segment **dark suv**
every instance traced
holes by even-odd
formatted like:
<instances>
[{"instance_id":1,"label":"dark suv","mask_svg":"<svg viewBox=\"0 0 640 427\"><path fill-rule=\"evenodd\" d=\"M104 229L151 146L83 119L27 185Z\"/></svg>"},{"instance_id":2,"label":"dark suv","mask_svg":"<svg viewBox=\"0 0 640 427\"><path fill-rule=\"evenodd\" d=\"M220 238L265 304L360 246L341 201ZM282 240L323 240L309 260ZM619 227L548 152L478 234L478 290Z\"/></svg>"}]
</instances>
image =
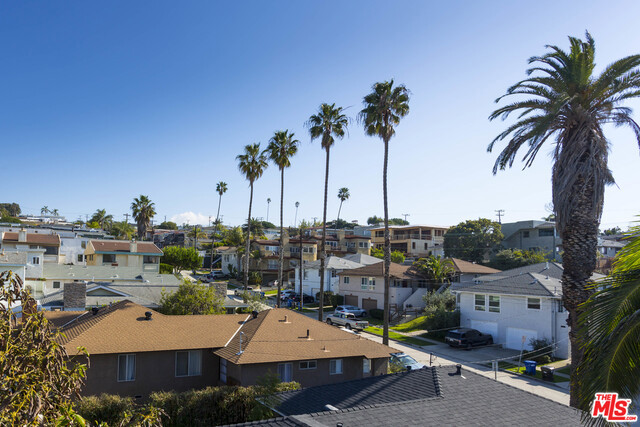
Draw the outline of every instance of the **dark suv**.
<instances>
[{"instance_id":1,"label":"dark suv","mask_svg":"<svg viewBox=\"0 0 640 427\"><path fill-rule=\"evenodd\" d=\"M489 334L484 334L474 329L464 328L448 331L444 341L452 347L456 347L469 349L473 346L486 345L493 345L493 337Z\"/></svg>"}]
</instances>

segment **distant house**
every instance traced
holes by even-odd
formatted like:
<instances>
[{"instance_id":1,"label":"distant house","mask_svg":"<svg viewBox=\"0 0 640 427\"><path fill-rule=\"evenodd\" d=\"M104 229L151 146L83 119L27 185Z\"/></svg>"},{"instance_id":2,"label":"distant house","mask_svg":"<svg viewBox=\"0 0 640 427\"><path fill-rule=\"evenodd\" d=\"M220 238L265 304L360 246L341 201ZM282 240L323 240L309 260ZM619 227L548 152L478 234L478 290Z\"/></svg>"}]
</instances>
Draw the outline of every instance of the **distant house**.
<instances>
[{"instance_id":1,"label":"distant house","mask_svg":"<svg viewBox=\"0 0 640 427\"><path fill-rule=\"evenodd\" d=\"M60 249L61 241L59 235L50 232L44 233L28 233L26 229L22 229L17 232L2 232L2 249L10 251L15 251L26 252L28 255L28 260L30 264L36 265L44 263L60 263Z\"/></svg>"},{"instance_id":2,"label":"distant house","mask_svg":"<svg viewBox=\"0 0 640 427\"><path fill-rule=\"evenodd\" d=\"M443 255L443 251L444 235L449 227L445 227L422 225L404 225L402 226L389 226L392 251L399 251L411 258L417 258L432 255ZM372 238L372 246L381 249L384 247L384 226L370 229Z\"/></svg>"},{"instance_id":3,"label":"distant house","mask_svg":"<svg viewBox=\"0 0 640 427\"><path fill-rule=\"evenodd\" d=\"M108 393L145 398L153 391L171 390L182 391L220 384L239 385L252 385L269 372L275 373L284 381L298 381L304 386L328 384L386 373L389 355L393 349L338 329L286 309L269 310L253 315L201 315L167 316L126 300L104 308L72 315L53 312L44 313L64 334L60 341L70 355L75 354L77 347L84 346L90 354L90 365L81 395L93 395Z\"/></svg>"},{"instance_id":4,"label":"distant house","mask_svg":"<svg viewBox=\"0 0 640 427\"><path fill-rule=\"evenodd\" d=\"M606 239L599 236L597 245L597 249L600 254L601 255L606 258L614 258L620 250L626 246L627 242L623 241L619 241L614 239Z\"/></svg>"},{"instance_id":5,"label":"distant house","mask_svg":"<svg viewBox=\"0 0 640 427\"><path fill-rule=\"evenodd\" d=\"M560 263L539 263L477 278L475 282L455 284L452 288L457 295L457 304L460 310L461 326L476 329L482 332L491 334L495 343L501 344L506 348L518 350L522 349L531 350L530 339L546 339L555 345L554 356L568 359L570 352L568 334L567 313L562 304L562 287L561 280L563 269ZM594 275L594 279L602 276Z\"/></svg>"},{"instance_id":6,"label":"distant house","mask_svg":"<svg viewBox=\"0 0 640 427\"><path fill-rule=\"evenodd\" d=\"M560 250L562 244L562 240L557 233L555 222L532 220L501 224L501 228L504 238L502 245L508 249L515 249L535 251L540 251L549 254L553 260L561 261Z\"/></svg>"},{"instance_id":7,"label":"distant house","mask_svg":"<svg viewBox=\"0 0 640 427\"><path fill-rule=\"evenodd\" d=\"M238 259L237 248L233 247L225 246L221 246L214 249L216 254L214 258L214 263L219 257L221 264L221 269L223 273L228 275L232 273L231 267L237 271L240 271L240 267L238 264Z\"/></svg>"},{"instance_id":8,"label":"distant house","mask_svg":"<svg viewBox=\"0 0 640 427\"><path fill-rule=\"evenodd\" d=\"M500 270L455 258L450 258L456 273L453 279L457 282L468 282L483 276L490 274L500 273Z\"/></svg>"},{"instance_id":9,"label":"distant house","mask_svg":"<svg viewBox=\"0 0 640 427\"><path fill-rule=\"evenodd\" d=\"M0 252L0 273L8 271L11 271L25 281L29 273L29 277L41 277L42 266L38 265L28 264L28 256L26 252L12 251L5 251ZM35 267L39 267L40 276L37 272L35 274L30 270L27 274L27 269L28 265L32 271Z\"/></svg>"},{"instance_id":10,"label":"distant house","mask_svg":"<svg viewBox=\"0 0 640 427\"><path fill-rule=\"evenodd\" d=\"M104 240L91 240L85 250L86 266L109 266L136 267L142 272L159 272L160 259L163 253L154 243L147 242Z\"/></svg>"},{"instance_id":11,"label":"distant house","mask_svg":"<svg viewBox=\"0 0 640 427\"><path fill-rule=\"evenodd\" d=\"M325 263L325 272L324 277L325 279L324 290L338 293L339 278L338 273L357 268L362 267L363 264L343 259L336 256L327 256ZM320 260L318 260L304 264L302 286L303 294L314 296L320 291ZM296 290L300 289L299 271L300 267L298 265L295 270L295 277L294 281Z\"/></svg>"}]
</instances>

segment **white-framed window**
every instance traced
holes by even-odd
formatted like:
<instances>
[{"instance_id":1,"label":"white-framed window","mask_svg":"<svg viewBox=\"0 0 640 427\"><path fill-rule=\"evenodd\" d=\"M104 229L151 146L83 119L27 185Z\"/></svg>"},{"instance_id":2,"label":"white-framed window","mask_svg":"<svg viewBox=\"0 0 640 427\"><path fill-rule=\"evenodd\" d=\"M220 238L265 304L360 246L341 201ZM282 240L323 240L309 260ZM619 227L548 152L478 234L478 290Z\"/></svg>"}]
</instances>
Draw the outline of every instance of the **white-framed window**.
<instances>
[{"instance_id":1,"label":"white-framed window","mask_svg":"<svg viewBox=\"0 0 640 427\"><path fill-rule=\"evenodd\" d=\"M342 359L333 359L331 360L330 361L330 375L342 374L343 371L342 366Z\"/></svg>"},{"instance_id":2,"label":"white-framed window","mask_svg":"<svg viewBox=\"0 0 640 427\"><path fill-rule=\"evenodd\" d=\"M361 289L364 290L368 290L368 278L366 277L362 277L361 280Z\"/></svg>"},{"instance_id":3,"label":"white-framed window","mask_svg":"<svg viewBox=\"0 0 640 427\"><path fill-rule=\"evenodd\" d=\"M78 262L83 262L84 260L84 255L82 254L78 254L77 258Z\"/></svg>"},{"instance_id":4,"label":"white-framed window","mask_svg":"<svg viewBox=\"0 0 640 427\"><path fill-rule=\"evenodd\" d=\"M278 260L268 260L268 269L278 269L279 265L279 264Z\"/></svg>"},{"instance_id":5,"label":"white-framed window","mask_svg":"<svg viewBox=\"0 0 640 427\"><path fill-rule=\"evenodd\" d=\"M37 265L41 264L40 263L40 258L38 257L33 257L32 260L32 264Z\"/></svg>"},{"instance_id":6,"label":"white-framed window","mask_svg":"<svg viewBox=\"0 0 640 427\"><path fill-rule=\"evenodd\" d=\"M337 274L336 270L333 270L332 268L331 273L331 277L334 278L335 278Z\"/></svg>"},{"instance_id":7,"label":"white-framed window","mask_svg":"<svg viewBox=\"0 0 640 427\"><path fill-rule=\"evenodd\" d=\"M475 294L475 310L478 311L486 311L486 300L485 295L481 294Z\"/></svg>"},{"instance_id":8,"label":"white-framed window","mask_svg":"<svg viewBox=\"0 0 640 427\"><path fill-rule=\"evenodd\" d=\"M53 287L54 289L58 289L61 288L61 282L59 281L54 281L53 283Z\"/></svg>"},{"instance_id":9,"label":"white-framed window","mask_svg":"<svg viewBox=\"0 0 640 427\"><path fill-rule=\"evenodd\" d=\"M370 359L364 358L363 361L363 374L369 374L371 371L371 363Z\"/></svg>"},{"instance_id":10,"label":"white-framed window","mask_svg":"<svg viewBox=\"0 0 640 427\"><path fill-rule=\"evenodd\" d=\"M540 298L527 298L527 309L536 310L540 310L541 306L541 302Z\"/></svg>"},{"instance_id":11,"label":"white-framed window","mask_svg":"<svg viewBox=\"0 0 640 427\"><path fill-rule=\"evenodd\" d=\"M317 367L317 361L315 360L312 360L308 361L303 361L299 363L299 369L302 370L309 370L316 369Z\"/></svg>"},{"instance_id":12,"label":"white-framed window","mask_svg":"<svg viewBox=\"0 0 640 427\"><path fill-rule=\"evenodd\" d=\"M126 382L135 381L136 369L136 354L123 354L118 356L118 382Z\"/></svg>"},{"instance_id":13,"label":"white-framed window","mask_svg":"<svg viewBox=\"0 0 640 427\"><path fill-rule=\"evenodd\" d=\"M563 301L561 300L556 300L556 311L559 312L563 312L564 310Z\"/></svg>"},{"instance_id":14,"label":"white-framed window","mask_svg":"<svg viewBox=\"0 0 640 427\"><path fill-rule=\"evenodd\" d=\"M290 246L290 253L298 253L300 252L300 248L296 246Z\"/></svg>"},{"instance_id":15,"label":"white-framed window","mask_svg":"<svg viewBox=\"0 0 640 427\"><path fill-rule=\"evenodd\" d=\"M201 375L201 361L202 355L201 350L192 350L188 351L176 351L175 375L176 377L197 376Z\"/></svg>"},{"instance_id":16,"label":"white-framed window","mask_svg":"<svg viewBox=\"0 0 640 427\"><path fill-rule=\"evenodd\" d=\"M292 375L292 363L282 363L278 364L278 375L281 382L290 382L293 380Z\"/></svg>"},{"instance_id":17,"label":"white-framed window","mask_svg":"<svg viewBox=\"0 0 640 427\"><path fill-rule=\"evenodd\" d=\"M344 276L343 279L343 283L345 284L349 284L350 282L350 277L348 276Z\"/></svg>"},{"instance_id":18,"label":"white-framed window","mask_svg":"<svg viewBox=\"0 0 640 427\"><path fill-rule=\"evenodd\" d=\"M375 278L371 277L369 279L369 290L374 290L375 288Z\"/></svg>"},{"instance_id":19,"label":"white-framed window","mask_svg":"<svg viewBox=\"0 0 640 427\"><path fill-rule=\"evenodd\" d=\"M367 242L359 242L358 246L360 247L358 248L367 248L369 247L369 243Z\"/></svg>"},{"instance_id":20,"label":"white-framed window","mask_svg":"<svg viewBox=\"0 0 640 427\"><path fill-rule=\"evenodd\" d=\"M489 312L494 312L499 313L500 311L500 296L490 295L488 296L489 302Z\"/></svg>"},{"instance_id":21,"label":"white-framed window","mask_svg":"<svg viewBox=\"0 0 640 427\"><path fill-rule=\"evenodd\" d=\"M336 248L338 246L338 242L336 241L327 241L326 243L327 245L333 247L331 248Z\"/></svg>"}]
</instances>

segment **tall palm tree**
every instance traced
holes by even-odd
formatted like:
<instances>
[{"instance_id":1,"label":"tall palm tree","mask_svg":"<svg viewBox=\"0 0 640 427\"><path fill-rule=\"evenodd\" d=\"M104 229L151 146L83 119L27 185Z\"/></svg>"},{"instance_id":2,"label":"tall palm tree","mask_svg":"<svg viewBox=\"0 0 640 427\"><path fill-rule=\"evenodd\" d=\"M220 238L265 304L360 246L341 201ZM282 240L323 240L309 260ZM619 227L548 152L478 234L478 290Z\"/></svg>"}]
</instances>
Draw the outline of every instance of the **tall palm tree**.
<instances>
[{"instance_id":1,"label":"tall palm tree","mask_svg":"<svg viewBox=\"0 0 640 427\"><path fill-rule=\"evenodd\" d=\"M269 211L271 200L270 198L267 198L267 205L268 203L267 212L266 220L268 223L269 219Z\"/></svg>"},{"instance_id":2,"label":"tall palm tree","mask_svg":"<svg viewBox=\"0 0 640 427\"><path fill-rule=\"evenodd\" d=\"M279 308L280 305L280 296L283 277L284 253L284 245L282 244L284 235L283 217L284 185L284 170L291 165L290 161L291 157L297 153L299 141L294 138L294 133L284 129L284 131L276 131L274 135L270 140L268 145L265 151L272 162L279 167L281 175L281 192L280 215L280 241L277 298L276 303Z\"/></svg>"},{"instance_id":3,"label":"tall palm tree","mask_svg":"<svg viewBox=\"0 0 640 427\"><path fill-rule=\"evenodd\" d=\"M198 249L197 248L198 240L200 238L206 238L206 234L197 224L189 231L188 236L194 238L194 248Z\"/></svg>"},{"instance_id":4,"label":"tall palm tree","mask_svg":"<svg viewBox=\"0 0 640 427\"><path fill-rule=\"evenodd\" d=\"M137 232L139 240L143 240L145 236L151 220L156 215L155 204L147 197L149 196L141 195L139 197L134 199L131 205L133 216L137 223Z\"/></svg>"},{"instance_id":5,"label":"tall palm tree","mask_svg":"<svg viewBox=\"0 0 640 427\"><path fill-rule=\"evenodd\" d=\"M529 167L546 141L554 140L552 181L554 210L557 226L564 247L562 284L564 305L567 309L572 363L570 405L578 407L580 383L576 370L583 358L582 343L578 318L581 311L580 305L588 299L590 292L586 286L596 266L596 250L598 229L602 211L605 186L615 182L607 164L609 145L602 128L604 124L628 125L633 129L640 144L640 128L631 117L631 110L620 105L623 101L640 95L640 55L629 56L612 63L599 75L594 75L594 41L588 32L585 41L569 36L570 51L566 52L556 46L549 46L550 52L528 60L533 65L526 73L531 76L513 85L496 103L505 97L515 95L534 96L528 99L519 100L496 110L490 116L490 121L499 117L505 120L512 112L518 116L517 121L496 137L487 148L491 152L497 142L507 140L507 145L499 155L493 169L494 174L513 164L517 153L523 145L528 145L522 161Z\"/></svg>"},{"instance_id":6,"label":"tall palm tree","mask_svg":"<svg viewBox=\"0 0 640 427\"><path fill-rule=\"evenodd\" d=\"M268 166L267 159L264 153L260 151L260 143L246 145L244 148L244 153L236 157L239 170L250 183L250 196L248 217L247 224L251 224L251 212L254 182L261 177L265 170ZM244 290L247 290L249 278L249 264L250 242L250 231L251 227L247 226L247 230L245 254L244 285Z\"/></svg>"},{"instance_id":7,"label":"tall palm tree","mask_svg":"<svg viewBox=\"0 0 640 427\"><path fill-rule=\"evenodd\" d=\"M341 188L340 188L337 196L340 200L340 204L338 213L336 223L338 223L342 205L344 201L350 198L350 196L349 189L345 187Z\"/></svg>"},{"instance_id":8,"label":"tall palm tree","mask_svg":"<svg viewBox=\"0 0 640 427\"><path fill-rule=\"evenodd\" d=\"M222 195L228 190L227 183L221 181L216 184L216 191L219 195L219 201L216 218L216 233L218 232L219 224L219 216L220 212L221 200Z\"/></svg>"},{"instance_id":9,"label":"tall palm tree","mask_svg":"<svg viewBox=\"0 0 640 427\"><path fill-rule=\"evenodd\" d=\"M390 280L389 271L391 259L389 228L387 182L389 140L395 135L395 128L399 123L401 118L407 115L409 111L409 92L404 85L394 86L394 80L375 83L372 87L372 92L364 97L363 102L364 107L359 114L359 120L363 124L366 136L379 136L384 141L383 186L384 219L385 229L384 258L384 298L383 343L388 346L389 312L389 294Z\"/></svg>"},{"instance_id":10,"label":"tall palm tree","mask_svg":"<svg viewBox=\"0 0 640 427\"><path fill-rule=\"evenodd\" d=\"M594 290L599 289L584 305L579 321L585 333L585 352L582 365L578 367L583 383L581 408L588 408L596 392L618 392L621 398L634 399L637 408L640 391L640 366L637 362L640 358L640 226L634 226L625 236L629 242L616 256L612 273L604 280L592 284Z\"/></svg>"},{"instance_id":11,"label":"tall palm tree","mask_svg":"<svg viewBox=\"0 0 640 427\"><path fill-rule=\"evenodd\" d=\"M92 216L90 220L91 222L95 222L99 223L101 228L105 230L105 224L107 228L109 228L113 221L113 215L109 215L106 213L106 209L98 209Z\"/></svg>"},{"instance_id":12,"label":"tall palm tree","mask_svg":"<svg viewBox=\"0 0 640 427\"><path fill-rule=\"evenodd\" d=\"M43 215L43 216L49 213L50 212L48 206L45 206L41 208L41 215Z\"/></svg>"},{"instance_id":13,"label":"tall palm tree","mask_svg":"<svg viewBox=\"0 0 640 427\"><path fill-rule=\"evenodd\" d=\"M51 213L54 216L58 216L59 214L59 210L56 208L52 210Z\"/></svg>"},{"instance_id":14,"label":"tall palm tree","mask_svg":"<svg viewBox=\"0 0 640 427\"><path fill-rule=\"evenodd\" d=\"M347 116L343 114L343 107L335 107L335 103L331 105L324 103L320 105L318 112L310 117L307 123L312 141L320 137L321 142L321 146L326 152L325 179L323 214L323 230L321 243L320 264L320 286L318 320L323 322L324 292L324 282L326 250L326 219L327 203L330 149L333 145L336 138L342 139L346 133L349 120Z\"/></svg>"}]
</instances>

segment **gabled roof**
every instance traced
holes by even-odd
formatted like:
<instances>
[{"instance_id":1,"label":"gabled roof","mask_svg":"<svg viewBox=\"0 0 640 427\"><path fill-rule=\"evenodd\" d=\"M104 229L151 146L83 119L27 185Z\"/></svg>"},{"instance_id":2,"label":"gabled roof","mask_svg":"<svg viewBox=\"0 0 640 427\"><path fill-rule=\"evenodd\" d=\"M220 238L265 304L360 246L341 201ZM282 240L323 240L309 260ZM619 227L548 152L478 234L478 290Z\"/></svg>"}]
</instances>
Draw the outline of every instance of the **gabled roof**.
<instances>
[{"instance_id":1,"label":"gabled roof","mask_svg":"<svg viewBox=\"0 0 640 427\"><path fill-rule=\"evenodd\" d=\"M2 237L2 241L6 243L20 243L46 245L51 245L60 246L60 239L59 235L55 234L51 234L29 233L26 234L26 242L19 242L19 232L5 232Z\"/></svg>"},{"instance_id":2,"label":"gabled roof","mask_svg":"<svg viewBox=\"0 0 640 427\"><path fill-rule=\"evenodd\" d=\"M236 364L245 364L279 362L314 359L322 359L363 356L369 358L388 358L395 350L389 347L341 330L334 327L286 309L274 309L260 312L256 318L251 318L244 323L238 332L243 332L242 339L242 353L238 354L240 350L239 334L234 335L225 347L215 351L215 354ZM307 329L311 338L307 340Z\"/></svg>"},{"instance_id":3,"label":"gabled roof","mask_svg":"<svg viewBox=\"0 0 640 427\"><path fill-rule=\"evenodd\" d=\"M381 259L380 262L338 273L338 275L345 276L357 276L380 277L384 277L384 264ZM413 272L410 266L402 265L392 262L391 261L389 270L391 278L404 279L420 279Z\"/></svg>"},{"instance_id":4,"label":"gabled roof","mask_svg":"<svg viewBox=\"0 0 640 427\"><path fill-rule=\"evenodd\" d=\"M99 240L92 240L90 241L96 253L105 253L117 252L137 254L145 254L162 255L163 253L153 242L136 242L136 250L131 253L131 246L129 241Z\"/></svg>"},{"instance_id":5,"label":"gabled roof","mask_svg":"<svg viewBox=\"0 0 640 427\"><path fill-rule=\"evenodd\" d=\"M325 268L328 269L343 270L347 270L359 268L365 266L359 263L335 256L328 256L325 262ZM306 263L304 266L305 269L320 269L320 259L312 262Z\"/></svg>"},{"instance_id":6,"label":"gabled roof","mask_svg":"<svg viewBox=\"0 0 640 427\"><path fill-rule=\"evenodd\" d=\"M45 318L56 328L60 328L69 322L88 312L84 311L45 311L44 314Z\"/></svg>"},{"instance_id":7,"label":"gabled roof","mask_svg":"<svg viewBox=\"0 0 640 427\"><path fill-rule=\"evenodd\" d=\"M354 254L350 254L343 257L343 259L359 263L365 265L375 264L376 263L381 262L381 259L365 254L360 253L356 253Z\"/></svg>"},{"instance_id":8,"label":"gabled roof","mask_svg":"<svg viewBox=\"0 0 640 427\"><path fill-rule=\"evenodd\" d=\"M499 270L474 263L455 258L450 258L453 264L454 269L458 272L462 274L489 274L498 273L502 270Z\"/></svg>"},{"instance_id":9,"label":"gabled roof","mask_svg":"<svg viewBox=\"0 0 640 427\"><path fill-rule=\"evenodd\" d=\"M241 315L164 315L137 304L125 300L99 310L96 315L89 311L61 329L65 336L59 340L69 354L75 354L77 347L84 346L90 354L104 354L179 350L186 349L219 348L224 346L249 316ZM145 320L145 314L148 310L152 312L152 320Z\"/></svg>"}]
</instances>

